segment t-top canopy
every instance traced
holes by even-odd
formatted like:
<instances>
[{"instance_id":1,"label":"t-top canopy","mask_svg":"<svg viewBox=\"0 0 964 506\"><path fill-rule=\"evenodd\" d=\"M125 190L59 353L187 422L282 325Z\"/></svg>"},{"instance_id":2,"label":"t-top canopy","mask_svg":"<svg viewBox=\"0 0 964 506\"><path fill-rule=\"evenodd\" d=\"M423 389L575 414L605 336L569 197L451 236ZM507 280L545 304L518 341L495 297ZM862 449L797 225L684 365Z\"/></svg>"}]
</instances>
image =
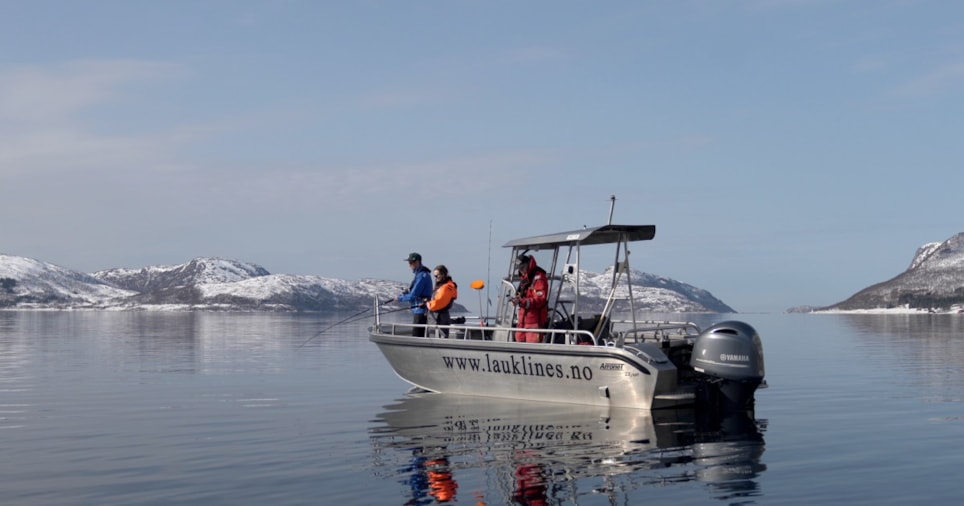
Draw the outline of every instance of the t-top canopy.
<instances>
[{"instance_id":1,"label":"t-top canopy","mask_svg":"<svg viewBox=\"0 0 964 506\"><path fill-rule=\"evenodd\" d=\"M655 225L605 225L597 227L519 239L512 240L503 245L503 247L522 247L534 249L551 248L568 245L590 245L607 244L619 242L625 237L628 242L650 240L655 236Z\"/></svg>"}]
</instances>

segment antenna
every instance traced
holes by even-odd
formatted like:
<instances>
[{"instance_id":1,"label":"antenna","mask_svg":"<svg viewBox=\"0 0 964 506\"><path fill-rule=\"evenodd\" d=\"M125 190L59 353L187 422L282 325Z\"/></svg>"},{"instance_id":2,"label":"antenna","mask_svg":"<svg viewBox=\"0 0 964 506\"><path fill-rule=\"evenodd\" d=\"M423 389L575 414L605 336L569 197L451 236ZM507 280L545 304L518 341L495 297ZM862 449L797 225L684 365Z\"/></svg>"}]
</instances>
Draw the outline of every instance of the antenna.
<instances>
[{"instance_id":1,"label":"antenna","mask_svg":"<svg viewBox=\"0 0 964 506\"><path fill-rule=\"evenodd\" d=\"M609 215L608 225L612 225L612 221L616 197L613 193L612 195L611 193L610 198L611 203Z\"/></svg>"},{"instance_id":2,"label":"antenna","mask_svg":"<svg viewBox=\"0 0 964 506\"><path fill-rule=\"evenodd\" d=\"M485 315L482 314L482 309L481 307L479 316L483 326L488 321L489 313L489 307L491 304L490 300L489 283L491 275L491 263L492 241L492 220L490 218L488 244L488 253L487 266L486 281L485 285L486 289L486 301L490 303L485 308ZM479 296L481 297L481 291ZM480 306L481 304L481 299L480 300Z\"/></svg>"}]
</instances>

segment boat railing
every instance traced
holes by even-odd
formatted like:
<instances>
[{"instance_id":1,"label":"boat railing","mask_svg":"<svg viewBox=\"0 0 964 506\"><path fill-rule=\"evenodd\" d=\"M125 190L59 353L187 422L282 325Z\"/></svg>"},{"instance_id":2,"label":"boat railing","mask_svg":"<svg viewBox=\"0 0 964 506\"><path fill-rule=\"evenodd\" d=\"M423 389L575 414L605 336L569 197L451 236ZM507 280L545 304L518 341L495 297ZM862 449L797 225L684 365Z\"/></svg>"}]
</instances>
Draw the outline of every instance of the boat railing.
<instances>
[{"instance_id":1,"label":"boat railing","mask_svg":"<svg viewBox=\"0 0 964 506\"><path fill-rule=\"evenodd\" d=\"M542 335L542 341L538 343L528 343L533 345L546 344L596 345L614 345L616 341L597 339L591 332L584 330L562 329L523 329L512 327L455 324L451 325L423 324L396 322L389 323L383 322L378 324L377 328L380 333L388 335L412 337L415 329L425 329L425 338L443 338L469 340L489 340L515 342L512 335L516 332L538 333Z\"/></svg>"},{"instance_id":2,"label":"boat railing","mask_svg":"<svg viewBox=\"0 0 964 506\"><path fill-rule=\"evenodd\" d=\"M475 319L478 323L442 325L436 323L420 324L397 322L383 322L376 302L375 311L375 326L380 333L396 336L412 336L416 328L425 329L424 334L430 338L441 338L514 342L514 333L523 331L542 334L542 342L533 344L560 344L622 347L626 343L642 342L648 340L664 342L676 339L696 338L702 332L696 323L652 320L612 319L607 331L598 336L588 329L558 328L524 329L495 325L491 325L488 319L477 317L464 317L468 320Z\"/></svg>"},{"instance_id":3,"label":"boat railing","mask_svg":"<svg viewBox=\"0 0 964 506\"><path fill-rule=\"evenodd\" d=\"M700 327L694 323L690 322L658 321L654 320L648 321L613 320L614 333L626 341L633 342L652 340L663 342L674 339L696 338L701 332ZM620 326L629 326L624 328Z\"/></svg>"}]
</instances>

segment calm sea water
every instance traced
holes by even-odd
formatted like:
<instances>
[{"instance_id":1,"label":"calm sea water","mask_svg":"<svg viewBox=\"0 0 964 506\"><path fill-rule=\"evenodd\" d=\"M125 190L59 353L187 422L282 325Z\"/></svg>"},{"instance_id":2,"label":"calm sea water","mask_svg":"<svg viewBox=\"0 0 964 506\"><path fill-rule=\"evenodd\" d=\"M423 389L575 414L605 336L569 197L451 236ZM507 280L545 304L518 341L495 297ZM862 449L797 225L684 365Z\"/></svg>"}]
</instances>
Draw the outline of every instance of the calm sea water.
<instances>
[{"instance_id":1,"label":"calm sea water","mask_svg":"<svg viewBox=\"0 0 964 506\"><path fill-rule=\"evenodd\" d=\"M3 504L109 505L164 504L296 505L301 504L575 504L879 504L960 503L964 498L964 369L964 315L867 316L825 315L739 315L757 328L764 340L769 388L758 393L754 416L706 420L689 411L643 412L450 396L411 395L367 338L367 320L350 321L350 315L297 315L208 313L0 312L0 494ZM703 326L726 316L692 316Z\"/></svg>"}]
</instances>

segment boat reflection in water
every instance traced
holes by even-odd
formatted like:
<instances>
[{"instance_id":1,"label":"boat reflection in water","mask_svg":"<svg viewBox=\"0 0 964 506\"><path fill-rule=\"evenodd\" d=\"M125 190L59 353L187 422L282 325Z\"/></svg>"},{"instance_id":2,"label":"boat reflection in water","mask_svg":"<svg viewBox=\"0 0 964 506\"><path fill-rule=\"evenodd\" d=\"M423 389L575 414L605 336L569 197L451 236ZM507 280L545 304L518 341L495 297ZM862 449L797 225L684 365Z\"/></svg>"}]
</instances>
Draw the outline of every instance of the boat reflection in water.
<instances>
[{"instance_id":1,"label":"boat reflection in water","mask_svg":"<svg viewBox=\"0 0 964 506\"><path fill-rule=\"evenodd\" d=\"M376 475L396 479L410 489L407 504L426 504L455 500L457 496L474 504L532 504L574 502L583 495L605 495L628 498L634 490L682 484L707 484L712 498L723 500L761 495L756 477L767 468L762 462L765 422L756 421L748 411L706 419L693 410L646 410L497 399L447 394L411 393L377 414L370 432ZM459 483L471 485L471 490L459 490Z\"/></svg>"}]
</instances>

